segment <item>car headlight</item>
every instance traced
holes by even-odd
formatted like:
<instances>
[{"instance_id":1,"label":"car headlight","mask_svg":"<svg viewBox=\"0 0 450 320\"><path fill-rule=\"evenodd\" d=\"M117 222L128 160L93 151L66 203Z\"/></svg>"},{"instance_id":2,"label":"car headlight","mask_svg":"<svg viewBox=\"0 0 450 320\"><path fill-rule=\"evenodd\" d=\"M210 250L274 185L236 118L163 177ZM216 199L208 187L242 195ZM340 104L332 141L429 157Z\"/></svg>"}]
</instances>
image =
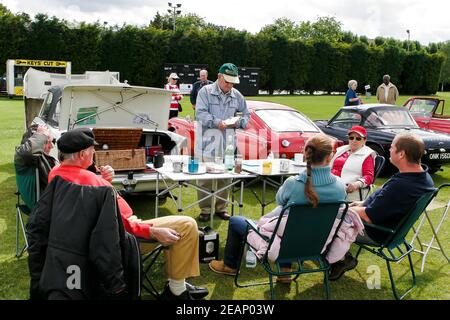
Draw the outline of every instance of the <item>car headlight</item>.
<instances>
[{"instance_id":1,"label":"car headlight","mask_svg":"<svg viewBox=\"0 0 450 320\"><path fill-rule=\"evenodd\" d=\"M289 147L290 143L288 140L282 140L281 145L286 148Z\"/></svg>"}]
</instances>

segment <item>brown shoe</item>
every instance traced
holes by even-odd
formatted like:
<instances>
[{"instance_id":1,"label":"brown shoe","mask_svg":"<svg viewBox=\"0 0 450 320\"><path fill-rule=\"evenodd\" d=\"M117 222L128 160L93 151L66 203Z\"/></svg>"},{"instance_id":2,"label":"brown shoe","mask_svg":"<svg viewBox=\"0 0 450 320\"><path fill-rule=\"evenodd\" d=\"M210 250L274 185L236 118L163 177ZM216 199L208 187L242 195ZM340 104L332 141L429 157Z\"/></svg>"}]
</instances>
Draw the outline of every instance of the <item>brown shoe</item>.
<instances>
[{"instance_id":1,"label":"brown shoe","mask_svg":"<svg viewBox=\"0 0 450 320\"><path fill-rule=\"evenodd\" d=\"M209 264L209 268L214 272L221 274L229 275L231 276L235 276L237 272L237 270L229 267L224 264L224 261L220 260L212 260Z\"/></svg>"},{"instance_id":2,"label":"brown shoe","mask_svg":"<svg viewBox=\"0 0 450 320\"><path fill-rule=\"evenodd\" d=\"M230 219L230 215L225 211L221 212L216 212L216 215L220 217L223 220L228 220Z\"/></svg>"},{"instance_id":3,"label":"brown shoe","mask_svg":"<svg viewBox=\"0 0 450 320\"><path fill-rule=\"evenodd\" d=\"M281 276L277 276L276 282L278 283L285 284L290 284L292 281L291 275L279 275ZM291 270L291 268L287 268L283 267L281 268L281 272L290 272Z\"/></svg>"}]
</instances>

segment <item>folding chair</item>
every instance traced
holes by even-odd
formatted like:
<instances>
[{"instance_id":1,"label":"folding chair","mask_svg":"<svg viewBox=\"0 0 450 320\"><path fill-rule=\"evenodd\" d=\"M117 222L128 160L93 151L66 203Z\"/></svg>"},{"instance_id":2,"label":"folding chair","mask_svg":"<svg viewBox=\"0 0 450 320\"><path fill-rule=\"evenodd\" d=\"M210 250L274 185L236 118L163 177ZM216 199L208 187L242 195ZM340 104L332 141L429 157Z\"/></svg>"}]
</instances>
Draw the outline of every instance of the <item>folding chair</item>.
<instances>
[{"instance_id":1,"label":"folding chair","mask_svg":"<svg viewBox=\"0 0 450 320\"><path fill-rule=\"evenodd\" d=\"M28 239L27 239L24 221L24 215L28 216L41 195L40 194L39 173L38 168L31 170L18 170L16 167L16 182L18 191L14 193L17 197L16 208L16 252L15 257L19 259L28 248ZM24 239L24 244L20 250L19 231L20 229ZM34 190L32 192L29 186L34 186ZM22 198L24 203L20 203Z\"/></svg>"},{"instance_id":2,"label":"folding chair","mask_svg":"<svg viewBox=\"0 0 450 320\"><path fill-rule=\"evenodd\" d=\"M253 222L247 220L248 226L260 235L261 238L268 242L268 249L260 261L269 276L269 282L244 284L238 282L240 268L245 245L242 245L242 250L235 279L235 283L237 287L246 287L266 284L270 284L271 299L275 299L275 295L273 285L273 276L295 275L294 282L302 274L317 272L323 272L326 298L330 299L330 292L328 276L330 266L325 257L335 238L348 210L348 205L345 201L335 203L323 203L314 208L309 205L299 205L292 203L284 207L279 217L272 237L269 240L259 233ZM281 241L279 254L277 259L274 263L269 262L268 253L272 245L284 214L289 208L289 211L283 236ZM323 253L322 252L341 207L344 208L340 217L340 222L337 227L332 239ZM297 264L297 269L292 265L291 271L287 272L282 272L280 264L293 264ZM319 266L311 268L304 268L304 261L316 261Z\"/></svg>"},{"instance_id":3,"label":"folding chair","mask_svg":"<svg viewBox=\"0 0 450 320\"><path fill-rule=\"evenodd\" d=\"M364 201L368 196L369 195L372 188L374 188L376 179L377 179L383 168L385 163L385 159L383 156L377 155L375 159L374 172L374 179L371 185L364 188L360 189L359 190L360 201Z\"/></svg>"},{"instance_id":4,"label":"folding chair","mask_svg":"<svg viewBox=\"0 0 450 320\"><path fill-rule=\"evenodd\" d=\"M137 238L140 248L142 244L155 245L155 248L143 254L141 249L141 254L143 266L143 275L142 288L144 289L157 300L160 298L160 294L153 284L151 280L151 276L152 268L162 251L162 250L168 248L160 244L157 244L157 241L148 239L141 238Z\"/></svg>"},{"instance_id":5,"label":"folding chair","mask_svg":"<svg viewBox=\"0 0 450 320\"><path fill-rule=\"evenodd\" d=\"M402 299L416 286L416 278L412 262L411 255L413 248L405 239L405 237L412 228L414 224L428 205L436 195L438 191L438 189L433 190L433 191L426 193L417 200L413 208L408 212L394 229L388 228L373 224L365 224L366 229L371 228L386 232L387 236L385 240L380 243L360 241L354 242L360 247L356 255L357 259L362 249L364 249L380 257L386 261L392 289L394 296L398 301ZM412 286L405 291L400 297L397 291L390 264L390 262L401 262L406 255L408 257L410 269L412 276ZM401 245L404 245L404 250L402 250ZM392 252L397 249L398 253Z\"/></svg>"},{"instance_id":6,"label":"folding chair","mask_svg":"<svg viewBox=\"0 0 450 320\"><path fill-rule=\"evenodd\" d=\"M424 214L420 220L417 229L413 228L412 227L414 234L410 242L411 246L417 238L418 243L420 246L420 250L414 248L414 251L422 255L421 272L423 272L426 258L431 249L433 249L441 252L446 259L449 264L450 260L446 254L442 245L438 237L438 233L442 225L445 220L450 208L450 199L443 208L442 214L436 228L434 226L431 220L429 212L427 210L429 207L425 209ZM433 234L430 241L427 243L422 242L419 237L419 233L423 225L425 218L426 218ZM440 190L450 186L449 182L438 187L438 195ZM438 247L432 246L435 239L438 243Z\"/></svg>"}]
</instances>

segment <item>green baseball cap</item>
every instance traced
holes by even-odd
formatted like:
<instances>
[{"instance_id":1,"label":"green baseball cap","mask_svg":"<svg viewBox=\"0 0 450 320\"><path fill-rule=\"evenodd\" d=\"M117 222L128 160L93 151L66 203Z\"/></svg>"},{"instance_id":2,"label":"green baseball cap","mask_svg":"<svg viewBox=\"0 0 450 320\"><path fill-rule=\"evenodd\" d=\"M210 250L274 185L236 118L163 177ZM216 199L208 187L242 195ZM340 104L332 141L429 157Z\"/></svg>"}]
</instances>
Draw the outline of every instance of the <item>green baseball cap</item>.
<instances>
[{"instance_id":1,"label":"green baseball cap","mask_svg":"<svg viewBox=\"0 0 450 320\"><path fill-rule=\"evenodd\" d=\"M238 84L240 83L238 75L238 69L234 64L230 63L224 63L219 69L219 73L223 74L224 78L226 81L231 83Z\"/></svg>"}]
</instances>

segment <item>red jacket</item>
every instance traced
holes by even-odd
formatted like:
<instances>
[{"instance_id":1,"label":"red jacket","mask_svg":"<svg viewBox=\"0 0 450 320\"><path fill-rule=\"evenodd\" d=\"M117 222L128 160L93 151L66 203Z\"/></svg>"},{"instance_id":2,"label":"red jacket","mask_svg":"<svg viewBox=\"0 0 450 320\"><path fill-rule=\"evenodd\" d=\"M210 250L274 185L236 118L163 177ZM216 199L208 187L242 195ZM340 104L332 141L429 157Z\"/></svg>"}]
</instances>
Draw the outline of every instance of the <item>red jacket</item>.
<instances>
[{"instance_id":1,"label":"red jacket","mask_svg":"<svg viewBox=\"0 0 450 320\"><path fill-rule=\"evenodd\" d=\"M164 89L173 91L177 92L172 94L172 97L170 105L170 110L177 111L179 110L179 100L183 99L183 95L179 94L179 89L178 85L165 84Z\"/></svg>"},{"instance_id":2,"label":"red jacket","mask_svg":"<svg viewBox=\"0 0 450 320\"><path fill-rule=\"evenodd\" d=\"M60 176L66 180L79 185L96 186L112 186L108 181L90 171L84 169L80 167L61 164L54 167L50 172L48 178L48 184L56 176ZM142 222L140 219L136 219L133 215L133 211L126 201L119 195L117 195L118 203L125 229L130 233L138 237L149 239L150 237L150 228L152 224Z\"/></svg>"}]
</instances>

